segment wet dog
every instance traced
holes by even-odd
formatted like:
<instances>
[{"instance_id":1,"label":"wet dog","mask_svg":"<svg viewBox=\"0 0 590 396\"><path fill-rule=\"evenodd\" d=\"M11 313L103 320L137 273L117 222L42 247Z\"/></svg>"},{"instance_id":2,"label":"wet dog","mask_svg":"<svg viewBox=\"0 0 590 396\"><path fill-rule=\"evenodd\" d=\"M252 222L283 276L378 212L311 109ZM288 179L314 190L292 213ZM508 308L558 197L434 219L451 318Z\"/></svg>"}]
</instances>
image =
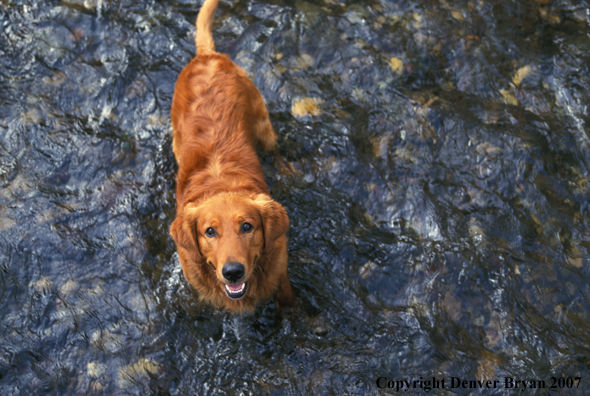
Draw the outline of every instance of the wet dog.
<instances>
[{"instance_id":1,"label":"wet dog","mask_svg":"<svg viewBox=\"0 0 590 396\"><path fill-rule=\"evenodd\" d=\"M218 0L206 0L198 14L196 39L197 55L181 72L176 83L171 112L173 131L173 151L178 163L177 190L177 216L171 225L171 234L176 244L184 275L202 298L219 307L238 313L253 311L256 304L276 295L280 305L291 305L293 298L287 271L287 232L289 220L284 208L270 197L255 149L257 143L265 151L274 150L277 136L270 122L264 101L260 93L241 68L234 64L227 56L215 52L211 29Z\"/></svg>"}]
</instances>

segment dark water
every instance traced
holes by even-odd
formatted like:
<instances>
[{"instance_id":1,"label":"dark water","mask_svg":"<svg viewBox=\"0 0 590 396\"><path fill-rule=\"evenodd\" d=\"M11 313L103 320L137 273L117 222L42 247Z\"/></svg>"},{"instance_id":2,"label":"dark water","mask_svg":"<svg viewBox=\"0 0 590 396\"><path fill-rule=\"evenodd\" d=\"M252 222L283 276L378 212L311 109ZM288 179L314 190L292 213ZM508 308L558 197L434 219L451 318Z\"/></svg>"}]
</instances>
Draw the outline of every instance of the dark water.
<instances>
[{"instance_id":1,"label":"dark water","mask_svg":"<svg viewBox=\"0 0 590 396\"><path fill-rule=\"evenodd\" d=\"M221 2L214 28L216 46L247 70L267 101L271 119L280 137L278 154L261 157L273 196L286 207L290 217L290 277L298 300L295 309L279 312L274 301L260 307L253 316L236 317L201 304L184 280L168 229L174 217L175 162L172 154L169 112L176 76L194 54L194 21L200 4L186 1L2 1L0 10L0 395L308 395L425 394L426 381L409 390L378 389L377 381L445 379L445 388L430 391L442 395L581 395L590 394L590 134L590 14L588 1L400 1L378 0L339 1L242 0ZM506 389L507 379L534 381L541 389ZM496 389L473 388L476 381L498 380ZM452 377L467 381L467 388L453 386Z\"/></svg>"}]
</instances>

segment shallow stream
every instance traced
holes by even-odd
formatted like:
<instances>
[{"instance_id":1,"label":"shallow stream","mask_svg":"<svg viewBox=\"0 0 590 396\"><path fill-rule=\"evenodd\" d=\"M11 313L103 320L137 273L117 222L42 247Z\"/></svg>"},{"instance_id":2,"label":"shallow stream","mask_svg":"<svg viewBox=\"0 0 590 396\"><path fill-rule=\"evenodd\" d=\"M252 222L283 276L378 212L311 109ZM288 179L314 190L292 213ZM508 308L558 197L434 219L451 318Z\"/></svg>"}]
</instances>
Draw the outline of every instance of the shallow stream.
<instances>
[{"instance_id":1,"label":"shallow stream","mask_svg":"<svg viewBox=\"0 0 590 396\"><path fill-rule=\"evenodd\" d=\"M588 1L550 0L505 1L385 0L221 0L213 31L218 51L227 53L249 73L267 101L272 123L280 136L278 154L260 156L273 197L285 206L292 222L289 234L290 275L297 301L295 308L279 312L273 300L260 307L253 316L235 317L200 302L183 277L168 227L175 216L175 163L171 148L170 104L177 75L194 55L194 23L201 1L0 0L0 395L335 395L422 394L444 378L446 387L430 390L435 395L514 395L526 385L525 395L590 395L590 112L590 5ZM409 380L410 389L392 387Z\"/></svg>"}]
</instances>

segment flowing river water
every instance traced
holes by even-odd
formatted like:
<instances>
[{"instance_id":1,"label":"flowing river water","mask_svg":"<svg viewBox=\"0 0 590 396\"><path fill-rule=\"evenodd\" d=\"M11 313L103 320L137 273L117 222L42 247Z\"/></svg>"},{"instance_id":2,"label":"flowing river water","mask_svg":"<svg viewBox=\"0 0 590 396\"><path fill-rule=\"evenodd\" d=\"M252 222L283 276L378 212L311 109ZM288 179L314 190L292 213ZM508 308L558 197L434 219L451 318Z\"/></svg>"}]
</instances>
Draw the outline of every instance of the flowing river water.
<instances>
[{"instance_id":1,"label":"flowing river water","mask_svg":"<svg viewBox=\"0 0 590 396\"><path fill-rule=\"evenodd\" d=\"M590 2L569 0L453 1L437 0L221 0L213 29L216 47L244 68L263 94L279 140L277 153L260 155L272 196L285 206L290 217L289 245L291 282L297 299L293 309L279 311L273 300L243 318L215 310L200 301L184 279L168 228L175 215L175 161L172 153L169 108L177 75L194 55L194 23L201 1L0 0L0 395L342 395L423 394L452 395L590 395L590 112Z\"/></svg>"}]
</instances>

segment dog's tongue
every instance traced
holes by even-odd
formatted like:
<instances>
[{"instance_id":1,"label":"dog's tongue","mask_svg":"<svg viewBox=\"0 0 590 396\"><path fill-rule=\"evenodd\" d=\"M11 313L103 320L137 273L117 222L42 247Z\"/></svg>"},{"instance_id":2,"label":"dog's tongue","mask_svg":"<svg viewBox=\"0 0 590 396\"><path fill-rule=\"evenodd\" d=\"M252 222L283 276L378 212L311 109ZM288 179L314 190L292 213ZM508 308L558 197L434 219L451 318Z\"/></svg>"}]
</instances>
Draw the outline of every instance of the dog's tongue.
<instances>
[{"instance_id":1,"label":"dog's tongue","mask_svg":"<svg viewBox=\"0 0 590 396\"><path fill-rule=\"evenodd\" d=\"M227 287L231 292L236 292L241 290L243 285L243 283L238 283L234 284L228 284Z\"/></svg>"}]
</instances>

